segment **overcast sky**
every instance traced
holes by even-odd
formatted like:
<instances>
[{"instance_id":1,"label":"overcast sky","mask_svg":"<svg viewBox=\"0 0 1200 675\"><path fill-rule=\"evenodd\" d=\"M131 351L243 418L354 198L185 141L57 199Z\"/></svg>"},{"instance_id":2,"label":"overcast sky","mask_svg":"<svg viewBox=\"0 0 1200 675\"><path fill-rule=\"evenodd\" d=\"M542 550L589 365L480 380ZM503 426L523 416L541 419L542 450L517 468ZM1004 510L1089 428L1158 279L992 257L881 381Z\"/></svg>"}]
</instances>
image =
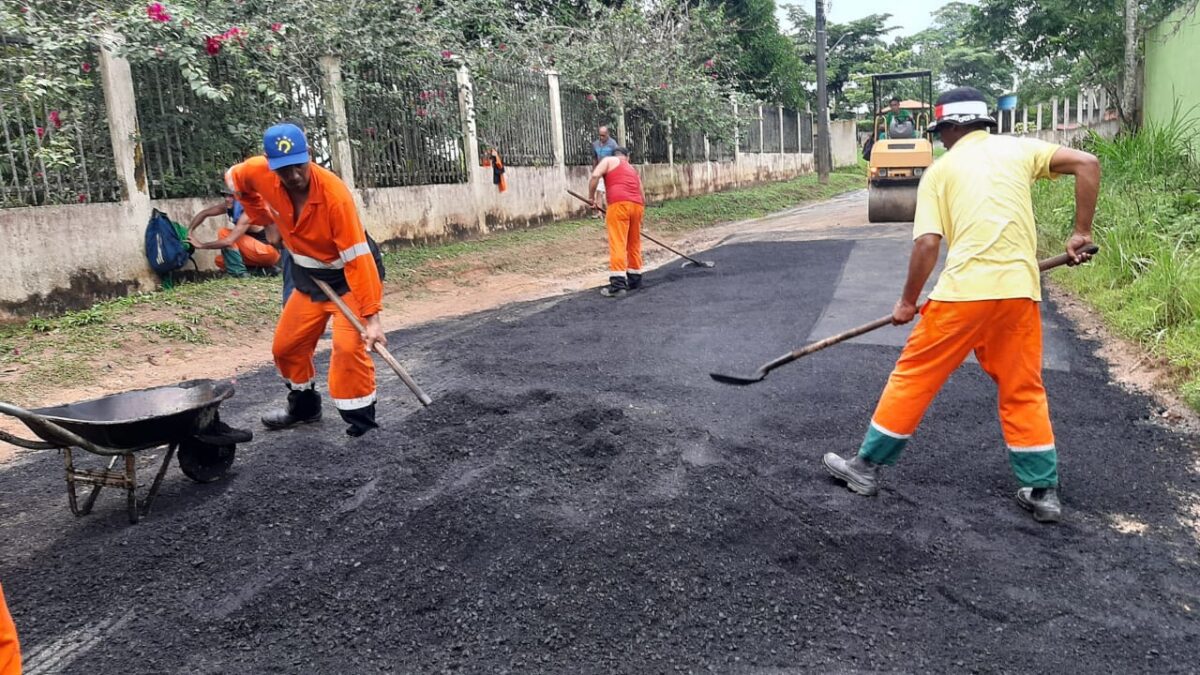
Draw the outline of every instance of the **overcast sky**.
<instances>
[{"instance_id":1,"label":"overcast sky","mask_svg":"<svg viewBox=\"0 0 1200 675\"><path fill-rule=\"evenodd\" d=\"M845 23L874 13L887 13L892 15L891 25L898 25L899 29L888 36L910 35L929 27L932 12L946 4L950 0L826 0L829 11L828 20L839 23ZM811 15L815 10L815 0L779 0L778 5L797 4L804 6ZM966 0L971 4L976 4L974 0Z\"/></svg>"}]
</instances>

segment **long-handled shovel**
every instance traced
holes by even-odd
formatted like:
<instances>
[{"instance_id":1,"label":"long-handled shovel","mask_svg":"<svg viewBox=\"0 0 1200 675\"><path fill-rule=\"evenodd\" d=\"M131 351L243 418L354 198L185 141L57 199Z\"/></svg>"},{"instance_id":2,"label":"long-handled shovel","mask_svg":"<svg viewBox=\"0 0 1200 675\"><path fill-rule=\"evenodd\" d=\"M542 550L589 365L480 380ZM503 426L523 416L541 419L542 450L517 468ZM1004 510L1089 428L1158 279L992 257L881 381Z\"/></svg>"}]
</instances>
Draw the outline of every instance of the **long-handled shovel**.
<instances>
[{"instance_id":1,"label":"long-handled shovel","mask_svg":"<svg viewBox=\"0 0 1200 675\"><path fill-rule=\"evenodd\" d=\"M685 267L691 264L699 267L710 268L714 267L715 263L711 261L701 261L691 257L671 247L642 231L641 236L646 239L686 260L684 264ZM568 189L568 193L586 203L592 204L587 198L580 194ZM602 213L606 213L605 207L598 207Z\"/></svg>"},{"instance_id":2,"label":"long-handled shovel","mask_svg":"<svg viewBox=\"0 0 1200 675\"><path fill-rule=\"evenodd\" d=\"M411 377L403 367L384 346L375 343L373 347L375 352L384 360L424 406L430 405L432 400ZM338 308L360 334L365 333L365 328L354 313L327 283L319 279L311 278L320 289Z\"/></svg>"},{"instance_id":3,"label":"long-handled shovel","mask_svg":"<svg viewBox=\"0 0 1200 675\"><path fill-rule=\"evenodd\" d=\"M739 376L714 373L710 373L711 378L720 383L738 386L744 386L762 381L772 370L793 362L803 357L831 346L872 331L892 323L891 314L841 333L804 346L777 358L758 368L752 376ZM1040 261L1039 268L1043 272L1053 268L1072 263L1070 256L1064 253L1057 256ZM1093 245L1084 249L1083 253L1091 255L1098 253L1100 247Z\"/></svg>"}]
</instances>

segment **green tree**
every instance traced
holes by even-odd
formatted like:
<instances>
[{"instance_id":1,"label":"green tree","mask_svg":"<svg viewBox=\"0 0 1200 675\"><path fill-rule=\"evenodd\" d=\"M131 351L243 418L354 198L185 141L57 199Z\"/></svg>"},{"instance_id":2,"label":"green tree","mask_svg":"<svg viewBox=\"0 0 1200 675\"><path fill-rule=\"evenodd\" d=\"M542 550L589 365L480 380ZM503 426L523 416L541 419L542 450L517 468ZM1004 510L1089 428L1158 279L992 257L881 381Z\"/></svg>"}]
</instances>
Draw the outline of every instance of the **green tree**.
<instances>
[{"instance_id":1,"label":"green tree","mask_svg":"<svg viewBox=\"0 0 1200 675\"><path fill-rule=\"evenodd\" d=\"M998 49L1012 61L1026 64L1026 77L1044 82L1067 83L1086 77L1087 82L1105 87L1114 101L1120 101L1126 88L1135 86L1135 82L1125 82L1124 61L1126 49L1125 0L983 0L973 10L968 32L972 43ZM1196 0L1143 0L1138 4L1137 41L1145 29L1156 24L1177 7ZM1127 120L1133 120L1135 111L1122 111Z\"/></svg>"},{"instance_id":2,"label":"green tree","mask_svg":"<svg viewBox=\"0 0 1200 675\"><path fill-rule=\"evenodd\" d=\"M763 101L776 102L795 107L803 106L806 96L802 76L805 71L792 42L781 30L776 15L777 6L774 0L721 0L720 4L724 9L724 14L734 28L740 53L737 63L741 89Z\"/></svg>"},{"instance_id":3,"label":"green tree","mask_svg":"<svg viewBox=\"0 0 1200 675\"><path fill-rule=\"evenodd\" d=\"M847 113L859 109L871 99L868 74L906 69L911 65L912 55L905 45L889 46L886 40L888 34L896 30L896 26L888 26L891 14L872 14L847 23L827 23L827 91L834 114ZM792 39L802 61L811 69L815 68L815 18L803 7L791 4L788 8L789 23L793 26Z\"/></svg>"},{"instance_id":4,"label":"green tree","mask_svg":"<svg viewBox=\"0 0 1200 675\"><path fill-rule=\"evenodd\" d=\"M958 86L973 86L994 98L1010 90L1016 68L1005 55L971 39L972 7L962 2L950 2L934 12L932 25L914 36L898 41L910 45L914 53L914 65L931 70L939 88Z\"/></svg>"}]
</instances>

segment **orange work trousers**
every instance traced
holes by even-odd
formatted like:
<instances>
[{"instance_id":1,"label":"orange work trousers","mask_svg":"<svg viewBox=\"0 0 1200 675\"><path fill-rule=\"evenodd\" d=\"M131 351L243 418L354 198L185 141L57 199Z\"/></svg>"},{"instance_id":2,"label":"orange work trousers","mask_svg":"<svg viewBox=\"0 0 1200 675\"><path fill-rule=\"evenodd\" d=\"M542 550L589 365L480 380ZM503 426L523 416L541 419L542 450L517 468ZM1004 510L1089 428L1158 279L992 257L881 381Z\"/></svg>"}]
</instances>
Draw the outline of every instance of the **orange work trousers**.
<instances>
[{"instance_id":1,"label":"orange work trousers","mask_svg":"<svg viewBox=\"0 0 1200 675\"><path fill-rule=\"evenodd\" d=\"M1038 303L1028 298L961 302L928 301L921 311L921 319L911 334L881 396L858 455L877 464L892 464L897 460L935 396L951 374L973 351L982 367L998 386L998 407L1003 434L1009 449L1010 463L1021 485L1028 487L1053 487L1057 485L1057 454L1042 377L1042 331Z\"/></svg>"},{"instance_id":2,"label":"orange work trousers","mask_svg":"<svg viewBox=\"0 0 1200 675\"><path fill-rule=\"evenodd\" d=\"M234 244L243 257L244 262L247 267L269 268L278 264L280 260L280 252L275 248L249 235L243 234ZM219 253L215 259L215 263L221 270L225 270L225 260ZM220 228L217 234L218 238L224 238L233 231L228 228Z\"/></svg>"},{"instance_id":3,"label":"orange work trousers","mask_svg":"<svg viewBox=\"0 0 1200 675\"><path fill-rule=\"evenodd\" d=\"M356 410L375 403L376 392L374 364L368 353L360 334L331 301L317 302L304 292L296 291L291 294L283 310L275 331L272 350L277 369L292 389L308 389L314 386L316 373L313 356L330 316L333 316L333 343L328 378L329 392L335 406L340 410ZM341 298L364 324L354 294L348 293Z\"/></svg>"},{"instance_id":4,"label":"orange work trousers","mask_svg":"<svg viewBox=\"0 0 1200 675\"><path fill-rule=\"evenodd\" d=\"M644 205L629 201L621 201L607 205L606 223L610 253L610 276L617 276L629 273L642 274L641 225L644 213Z\"/></svg>"},{"instance_id":5,"label":"orange work trousers","mask_svg":"<svg viewBox=\"0 0 1200 675\"><path fill-rule=\"evenodd\" d=\"M7 608L4 597L2 587L0 587L0 675L21 675L22 668L19 644L15 625Z\"/></svg>"}]
</instances>

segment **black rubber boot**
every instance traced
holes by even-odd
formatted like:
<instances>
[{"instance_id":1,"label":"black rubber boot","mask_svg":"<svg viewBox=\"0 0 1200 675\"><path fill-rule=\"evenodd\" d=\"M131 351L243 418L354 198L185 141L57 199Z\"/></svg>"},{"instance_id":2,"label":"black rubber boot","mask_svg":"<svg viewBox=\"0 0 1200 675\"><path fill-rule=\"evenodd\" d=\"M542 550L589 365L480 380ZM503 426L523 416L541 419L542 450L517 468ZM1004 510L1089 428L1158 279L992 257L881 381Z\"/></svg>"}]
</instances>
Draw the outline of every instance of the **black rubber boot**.
<instances>
[{"instance_id":1,"label":"black rubber boot","mask_svg":"<svg viewBox=\"0 0 1200 675\"><path fill-rule=\"evenodd\" d=\"M318 422L321 418L321 398L315 389L289 390L286 409L267 414L262 417L262 422L268 429L277 430L286 429L297 425Z\"/></svg>"},{"instance_id":2,"label":"black rubber boot","mask_svg":"<svg viewBox=\"0 0 1200 675\"><path fill-rule=\"evenodd\" d=\"M609 284L601 288L600 293L605 297L617 298L622 297L628 293L627 279L623 276L610 276L609 280Z\"/></svg>"},{"instance_id":3,"label":"black rubber boot","mask_svg":"<svg viewBox=\"0 0 1200 675\"><path fill-rule=\"evenodd\" d=\"M878 473L879 465L867 461L856 455L851 460L846 460L834 453L826 453L823 458L823 465L832 476L846 483L848 489L863 496L875 496L878 492Z\"/></svg>"},{"instance_id":4,"label":"black rubber boot","mask_svg":"<svg viewBox=\"0 0 1200 675\"><path fill-rule=\"evenodd\" d=\"M376 405L373 403L365 407L352 410L340 410L338 411L343 420L349 425L346 430L347 435L354 437L359 437L365 434L370 430L378 428L376 421Z\"/></svg>"},{"instance_id":5,"label":"black rubber boot","mask_svg":"<svg viewBox=\"0 0 1200 675\"><path fill-rule=\"evenodd\" d=\"M628 290L636 290L642 287L642 279L643 275L639 273L628 273L627 276Z\"/></svg>"},{"instance_id":6,"label":"black rubber boot","mask_svg":"<svg viewBox=\"0 0 1200 675\"><path fill-rule=\"evenodd\" d=\"M251 431L234 428L220 420L218 413L210 424L195 435L196 439L209 445L222 446L249 442L253 440L253 435Z\"/></svg>"},{"instance_id":7,"label":"black rubber boot","mask_svg":"<svg viewBox=\"0 0 1200 675\"><path fill-rule=\"evenodd\" d=\"M1061 505L1056 488L1033 488L1025 487L1019 489L1016 495L1016 500L1022 507L1031 512L1036 521L1044 523L1052 523L1059 522L1062 516Z\"/></svg>"}]
</instances>

